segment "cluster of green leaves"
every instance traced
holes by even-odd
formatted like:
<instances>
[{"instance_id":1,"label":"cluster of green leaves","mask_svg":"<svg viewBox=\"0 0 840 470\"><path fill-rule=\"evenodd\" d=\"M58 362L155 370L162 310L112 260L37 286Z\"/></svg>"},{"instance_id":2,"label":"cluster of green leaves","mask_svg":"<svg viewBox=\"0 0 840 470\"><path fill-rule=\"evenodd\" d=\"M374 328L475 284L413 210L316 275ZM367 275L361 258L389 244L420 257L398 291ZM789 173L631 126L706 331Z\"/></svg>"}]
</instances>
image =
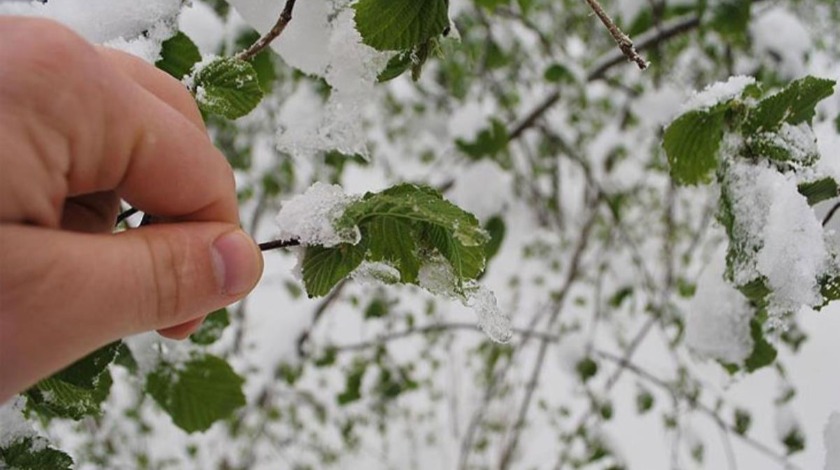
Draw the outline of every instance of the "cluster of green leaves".
<instances>
[{"instance_id":1,"label":"cluster of green leaves","mask_svg":"<svg viewBox=\"0 0 840 470\"><path fill-rule=\"evenodd\" d=\"M390 281L417 284L421 266L425 261L439 257L449 263L458 285L452 285L453 291L458 293L465 282L477 279L484 269L486 256L485 246L490 239L475 217L447 201L435 189L411 184L401 184L378 193L368 193L360 200L350 204L336 224L339 231L358 229L362 237L356 245L347 243L332 247L307 246L302 267L304 285L310 297L325 296L337 283L348 276L365 261L385 263L399 270L399 278Z\"/></svg>"},{"instance_id":2,"label":"cluster of green leaves","mask_svg":"<svg viewBox=\"0 0 840 470\"><path fill-rule=\"evenodd\" d=\"M792 82L776 93L766 96L758 84L748 85L739 96L724 100L707 108L690 110L677 118L665 129L663 144L670 164L672 178L679 184L688 185L708 183L715 179L721 186L719 220L726 230L730 242L727 257L727 272L732 273L734 260L753 258L757 255L755 248L741 240L733 228L736 224L732 198L727 195L726 184L730 158L743 159L753 164L764 161L780 172L803 172L814 167L820 156L802 151L785 131L792 126L811 125L817 103L833 93L834 81L809 76ZM749 300L756 310L749 326L754 345L752 353L742 365L724 364L732 372L742 369L752 371L773 363L778 352L764 337L763 328L767 315L765 308L772 291L762 277L743 285L736 286ZM840 195L840 185L830 175L807 181L798 186L799 191L811 205ZM837 299L836 280L827 278L820 281L825 303ZM727 135L735 135L742 144L724 154L722 147Z\"/></svg>"},{"instance_id":3,"label":"cluster of green leaves","mask_svg":"<svg viewBox=\"0 0 840 470\"><path fill-rule=\"evenodd\" d=\"M156 401L163 410L169 414L175 424L186 432L198 432L207 430L216 422L227 418L246 403L242 389L244 381L224 359L209 354L194 352L187 361L169 362L162 358L151 372L144 376L130 350L122 341L117 341L97 350L50 377L43 379L23 394L27 398L25 413L39 416L42 420L63 419L78 420L103 414L102 404L108 396L113 382L109 368L112 364L125 368L145 383L144 391ZM0 448L0 461L13 468L29 469L42 468L70 468L73 460L65 453L42 444L42 437L11 441L8 446ZM191 343L200 346L210 345L219 339L229 320L227 310L223 309L210 314L204 323L190 338Z\"/></svg>"}]
</instances>

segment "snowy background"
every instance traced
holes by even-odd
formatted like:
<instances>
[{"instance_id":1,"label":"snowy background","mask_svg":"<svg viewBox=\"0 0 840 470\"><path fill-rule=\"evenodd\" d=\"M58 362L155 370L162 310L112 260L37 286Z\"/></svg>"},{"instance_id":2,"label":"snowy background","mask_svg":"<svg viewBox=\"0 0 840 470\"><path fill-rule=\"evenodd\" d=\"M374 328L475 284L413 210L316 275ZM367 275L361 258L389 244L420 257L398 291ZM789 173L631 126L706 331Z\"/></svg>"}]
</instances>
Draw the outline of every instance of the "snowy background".
<instances>
[{"instance_id":1,"label":"snowy background","mask_svg":"<svg viewBox=\"0 0 840 470\"><path fill-rule=\"evenodd\" d=\"M585 81L587 67L612 49L607 36L582 8L567 13L579 23L551 50L534 31L548 31L560 12L546 6L530 25L507 18L483 18L471 1L453 0L450 13L464 41L444 44L447 51L475 44L474 35L491 34L500 47L521 53L503 66L539 80L519 82L485 63L458 100L435 78L445 67L433 62L418 85L404 77L382 86L375 79L389 57L361 44L347 0L300 0L292 23L273 47L280 58L278 86L256 111L239 122L231 149L247 148L250 161L238 171L243 220L257 241L282 238L307 207L286 206L278 228L273 221L284 201L304 192L313 182L340 183L347 195L376 191L402 181L419 181L446 189L446 197L485 221L501 215L507 230L503 245L480 282L492 290L517 331L544 331L551 339L512 468L561 468L562 453L587 455L580 441L562 439L576 423L585 422L611 456L586 468L605 468L612 463L631 469L702 468L762 468L840 469L840 343L840 305L817 312L805 307L795 316L796 329L808 337L797 352L780 345L778 366L732 377L710 357L738 363L750 352L748 324L738 316L740 295L721 281L725 234L710 216L716 204L712 187L687 188L676 195L654 154L663 126L685 109L709 105L692 91L715 81L770 68L779 82L807 75L840 79L836 39L825 2L758 2L749 26L750 53L738 53L723 73L702 47L724 49L725 41L711 35L673 53L644 73L622 64L611 81ZM300 297L293 253L268 253L264 279L246 302L233 308L234 323L212 350L227 357L246 381L247 408L234 424L221 422L203 434L187 435L137 392L137 379L114 366L115 384L103 418L79 423L54 421L43 431L86 468L135 468L143 459L153 468L464 468L463 442L476 415L482 418L477 436L482 445L469 455L468 467L495 468L508 442L540 352L539 339L514 333L515 358L500 391L485 403L488 338L475 329L476 314L456 301L435 298L420 289L349 282L325 301ZM155 61L161 42L181 28L206 55L235 50L234 40L251 26L262 33L273 24L283 4L273 0L233 0L226 15L199 0L186 7L176 0L50 0L47 4L0 1L0 13L38 15L60 20L87 38ZM576 147L556 162L556 180L528 172L541 142L528 134L509 162L464 158L455 142L475 139L492 118L516 122L556 88L540 78L556 57L574 77L557 106L542 117L545 133ZM420 386L383 405L372 395L343 407L335 402L356 357L373 362L372 341L417 325L460 325L438 335L410 335L384 343L388 367L408 367ZM820 106L814 128L825 174L840 174L840 138L834 119L840 112L840 89ZM757 269L776 272L780 290L795 284L789 273L813 268L827 249L803 234L812 258L783 258L785 238ZM765 224L809 226L810 208L780 197ZM622 220L612 220L606 210L592 210L593 187L605 194L629 194ZM735 408L749 410L752 422L746 440L722 430L717 417L732 423ZM649 6L642 0L603 2L614 15L628 22ZM583 384L575 366L594 351L602 353L597 376ZM781 440L796 428L806 440L806 449L787 458ZM148 334L128 341L141 360L161 340ZM766 201L794 183L767 176L764 185ZM311 361L332 346L341 349L335 364L319 369ZM386 319L363 317L372 298L388 306ZM323 155L331 151L357 156L337 171ZM635 337L642 338L627 369L607 357L621 358ZM670 315L686 325L685 342L674 347ZM497 87L521 83L514 104L504 102ZM641 389L656 398L650 413L636 412ZM590 412L593 402L609 403L612 419L600 420ZM659 260L669 248L687 255L669 268ZM282 190L267 196L264 175L276 174ZM283 370L303 365L305 371L296 382L286 383ZM17 417L8 403L0 416L5 432ZM807 285L788 293L796 300L810 305ZM697 286L695 295L674 295L682 282ZM539 206L556 190L560 209ZM683 396L696 389L700 408L692 408ZM746 83L736 81L715 92L715 99ZM363 391L375 388L373 373L365 375ZM819 221L834 200L816 206ZM165 341L173 356L186 346ZM691 457L702 444L702 463ZM670 389L657 388L656 380L667 381ZM576 262L581 273L569 283ZM661 214L675 214L668 226ZM577 152L590 164L575 162ZM840 230L837 218L827 228Z\"/></svg>"}]
</instances>

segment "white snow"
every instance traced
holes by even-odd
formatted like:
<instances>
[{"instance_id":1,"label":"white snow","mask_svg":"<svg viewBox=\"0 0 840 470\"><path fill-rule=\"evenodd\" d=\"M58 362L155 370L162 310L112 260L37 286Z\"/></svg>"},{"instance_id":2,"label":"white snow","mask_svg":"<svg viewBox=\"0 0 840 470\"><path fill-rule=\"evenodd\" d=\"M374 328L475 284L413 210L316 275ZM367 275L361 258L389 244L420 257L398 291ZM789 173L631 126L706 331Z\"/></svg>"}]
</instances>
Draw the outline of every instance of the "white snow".
<instances>
[{"instance_id":1,"label":"white snow","mask_svg":"<svg viewBox=\"0 0 840 470\"><path fill-rule=\"evenodd\" d=\"M477 315L479 328L492 340L501 343L509 342L513 334L511 315L499 307L495 296L492 291L474 281L465 282L460 293L458 282L450 264L440 256L427 261L421 266L418 277L418 285L433 294L446 298L461 300L464 306L471 308Z\"/></svg>"},{"instance_id":2,"label":"white snow","mask_svg":"<svg viewBox=\"0 0 840 470\"><path fill-rule=\"evenodd\" d=\"M713 107L718 104L738 97L742 94L745 88L755 83L755 78L747 76L734 76L729 78L726 82L717 82L707 86L704 90L694 93L682 107L682 112L707 109Z\"/></svg>"},{"instance_id":3,"label":"white snow","mask_svg":"<svg viewBox=\"0 0 840 470\"><path fill-rule=\"evenodd\" d=\"M826 457L824 470L840 470L840 412L834 412L830 415L824 430L823 437L826 450Z\"/></svg>"},{"instance_id":4,"label":"white snow","mask_svg":"<svg viewBox=\"0 0 840 470\"><path fill-rule=\"evenodd\" d=\"M725 260L724 254L721 250L704 270L698 282L696 292L690 304L686 321L686 340L689 347L696 353L702 357L720 360L726 363L740 364L749 356L753 348L753 341L750 334L750 321L754 313L745 296L724 280Z\"/></svg>"},{"instance_id":5,"label":"white snow","mask_svg":"<svg viewBox=\"0 0 840 470\"><path fill-rule=\"evenodd\" d=\"M225 24L212 8L203 2L199 1L192 1L191 5L183 9L179 18L179 28L184 33L196 44L202 54L218 54L225 34Z\"/></svg>"},{"instance_id":6,"label":"white snow","mask_svg":"<svg viewBox=\"0 0 840 470\"><path fill-rule=\"evenodd\" d=\"M0 406L0 449L4 448L22 439L37 436L31 424L27 421L22 412L27 400L22 396L18 396L10 400Z\"/></svg>"},{"instance_id":7,"label":"white snow","mask_svg":"<svg viewBox=\"0 0 840 470\"><path fill-rule=\"evenodd\" d=\"M0 3L0 14L34 16L52 19L67 26L91 42L114 47L139 56L152 63L158 58L161 42L175 33L177 16L181 8L181 0L149 0L141 2L133 0L54 0L44 4L37 2L12 2Z\"/></svg>"},{"instance_id":8,"label":"white snow","mask_svg":"<svg viewBox=\"0 0 840 470\"><path fill-rule=\"evenodd\" d=\"M758 253L735 260L733 268L733 280L736 285L745 285L764 276L773 292L769 299L768 312L770 317L769 328L785 328L784 315L797 311L803 306L815 307L821 303L818 280L828 267L829 255L824 242L822 226L804 196L799 194L794 176L781 173L767 163L755 165L747 162L735 161L729 169L727 185L735 218L733 234L736 243L740 244L742 253Z\"/></svg>"},{"instance_id":9,"label":"white snow","mask_svg":"<svg viewBox=\"0 0 840 470\"><path fill-rule=\"evenodd\" d=\"M302 111L298 108L291 112L277 133L277 149L300 156L308 156L320 151L337 150L347 154L368 155L363 113L373 94L378 74L387 63L389 55L376 51L363 43L356 29L352 9L344 8L348 1L308 0L296 4L292 20L280 38L272 42L272 47L287 64L309 74L323 77L333 90L324 106L308 101ZM282 3L271 0L234 0L230 2L247 22L262 34L274 24L282 9ZM307 118L301 119L303 113Z\"/></svg>"},{"instance_id":10,"label":"white snow","mask_svg":"<svg viewBox=\"0 0 840 470\"><path fill-rule=\"evenodd\" d=\"M345 194L340 186L317 182L304 193L284 203L275 220L280 229L278 240L297 240L303 245L319 245L327 247L334 246L343 243L358 243L361 234L355 226L353 231L337 231L334 225L343 214L346 208L355 199Z\"/></svg>"},{"instance_id":11,"label":"white snow","mask_svg":"<svg viewBox=\"0 0 840 470\"><path fill-rule=\"evenodd\" d=\"M755 51L765 58L774 71L786 79L798 78L806 72L805 65L805 59L809 51L813 49L810 29L795 15L784 6L768 9L749 23L749 29Z\"/></svg>"},{"instance_id":12,"label":"white snow","mask_svg":"<svg viewBox=\"0 0 840 470\"><path fill-rule=\"evenodd\" d=\"M756 137L757 140L771 143L776 147L788 151L793 162L806 164L810 164L819 157L816 137L810 125L806 121L795 126L788 123L785 121L777 131L763 133Z\"/></svg>"},{"instance_id":13,"label":"white snow","mask_svg":"<svg viewBox=\"0 0 840 470\"><path fill-rule=\"evenodd\" d=\"M374 262L364 261L352 274L352 278L357 282L372 284L384 283L385 284L392 284L400 282L401 278L401 274L399 270L389 264L381 262Z\"/></svg>"}]
</instances>

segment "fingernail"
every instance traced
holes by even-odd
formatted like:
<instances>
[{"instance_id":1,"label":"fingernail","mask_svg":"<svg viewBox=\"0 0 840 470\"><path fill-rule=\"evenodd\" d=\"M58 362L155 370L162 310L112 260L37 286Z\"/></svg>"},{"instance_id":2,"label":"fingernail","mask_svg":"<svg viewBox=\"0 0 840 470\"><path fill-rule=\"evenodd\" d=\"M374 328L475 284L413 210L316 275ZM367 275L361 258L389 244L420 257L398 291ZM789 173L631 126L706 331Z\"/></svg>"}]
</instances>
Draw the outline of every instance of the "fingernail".
<instances>
[{"instance_id":1,"label":"fingernail","mask_svg":"<svg viewBox=\"0 0 840 470\"><path fill-rule=\"evenodd\" d=\"M240 295L252 289L258 280L261 272L261 259L253 241L242 230L235 230L221 236L214 241L211 251L216 277L223 293L227 295Z\"/></svg>"}]
</instances>

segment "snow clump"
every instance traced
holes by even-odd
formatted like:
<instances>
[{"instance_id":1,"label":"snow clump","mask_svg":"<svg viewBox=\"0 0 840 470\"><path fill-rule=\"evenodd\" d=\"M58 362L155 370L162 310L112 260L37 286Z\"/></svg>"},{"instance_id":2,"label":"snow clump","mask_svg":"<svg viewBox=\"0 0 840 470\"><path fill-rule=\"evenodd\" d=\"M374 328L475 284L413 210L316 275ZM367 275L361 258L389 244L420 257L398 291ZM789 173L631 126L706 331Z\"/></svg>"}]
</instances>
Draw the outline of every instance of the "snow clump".
<instances>
[{"instance_id":1,"label":"snow clump","mask_svg":"<svg viewBox=\"0 0 840 470\"><path fill-rule=\"evenodd\" d=\"M695 92L683 106L680 114L694 110L705 110L740 96L748 86L755 84L755 78L747 76L734 76L729 78L726 82L717 82L707 86L705 89L699 92Z\"/></svg>"},{"instance_id":2,"label":"snow clump","mask_svg":"<svg viewBox=\"0 0 840 470\"><path fill-rule=\"evenodd\" d=\"M326 247L336 246L343 243L357 244L361 236L357 227L350 230L340 230L336 228L337 223L344 213L349 204L355 201L353 197L346 195L340 186L317 182L305 192L284 203L275 220L280 229L278 239L282 241L297 240L302 245L320 245Z\"/></svg>"},{"instance_id":3,"label":"snow clump","mask_svg":"<svg viewBox=\"0 0 840 470\"><path fill-rule=\"evenodd\" d=\"M795 176L780 173L768 164L753 164L746 162L733 162L726 183L734 218L732 243L738 244L740 253L756 253L756 256L743 256L733 260L732 279L738 287L763 278L772 292L769 297L768 313L770 317L768 327L785 329L785 315L797 311L804 306L813 307L819 306L822 302L819 281L830 265L829 252L825 245L823 229L813 210L808 204L807 199L798 192Z\"/></svg>"}]
</instances>

